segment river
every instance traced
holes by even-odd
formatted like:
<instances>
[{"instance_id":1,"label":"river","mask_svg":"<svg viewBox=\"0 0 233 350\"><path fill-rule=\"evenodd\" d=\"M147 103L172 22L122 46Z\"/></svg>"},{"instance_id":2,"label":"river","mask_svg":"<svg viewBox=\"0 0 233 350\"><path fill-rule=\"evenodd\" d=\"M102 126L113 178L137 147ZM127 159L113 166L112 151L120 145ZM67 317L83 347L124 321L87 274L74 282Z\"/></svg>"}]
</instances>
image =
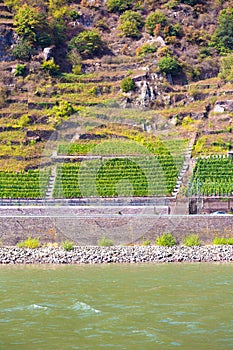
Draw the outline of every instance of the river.
<instances>
[{"instance_id":1,"label":"river","mask_svg":"<svg viewBox=\"0 0 233 350\"><path fill-rule=\"evenodd\" d=\"M194 350L208 350L233 349L233 264L218 264L197 263L191 264L89 265L20 265L14 266L4 265L0 266L0 350L24 349L29 350L103 349L152 350L167 350L171 349Z\"/></svg>"}]
</instances>

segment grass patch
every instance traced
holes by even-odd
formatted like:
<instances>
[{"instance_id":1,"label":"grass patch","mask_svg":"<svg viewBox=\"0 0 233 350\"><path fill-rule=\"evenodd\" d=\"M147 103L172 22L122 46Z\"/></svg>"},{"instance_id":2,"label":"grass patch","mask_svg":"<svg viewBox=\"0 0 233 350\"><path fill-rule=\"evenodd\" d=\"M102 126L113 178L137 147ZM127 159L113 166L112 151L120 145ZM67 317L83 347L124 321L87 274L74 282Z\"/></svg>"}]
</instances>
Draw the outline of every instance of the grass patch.
<instances>
[{"instance_id":1,"label":"grass patch","mask_svg":"<svg viewBox=\"0 0 233 350\"><path fill-rule=\"evenodd\" d=\"M111 239L109 239L104 236L103 235L99 241L98 239L98 246L103 246L107 247L109 246L113 246L113 240Z\"/></svg>"},{"instance_id":2,"label":"grass patch","mask_svg":"<svg viewBox=\"0 0 233 350\"><path fill-rule=\"evenodd\" d=\"M151 241L148 239L144 239L143 237L142 244L141 242L142 246L150 246L151 245Z\"/></svg>"}]
</instances>

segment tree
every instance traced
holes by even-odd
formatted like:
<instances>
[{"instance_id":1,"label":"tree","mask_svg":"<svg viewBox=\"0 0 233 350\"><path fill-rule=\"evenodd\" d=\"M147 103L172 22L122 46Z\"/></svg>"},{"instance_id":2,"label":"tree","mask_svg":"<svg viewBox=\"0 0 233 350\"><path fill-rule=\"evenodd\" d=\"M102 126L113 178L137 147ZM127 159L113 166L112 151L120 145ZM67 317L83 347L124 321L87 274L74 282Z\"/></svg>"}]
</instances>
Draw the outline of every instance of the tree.
<instances>
[{"instance_id":1,"label":"tree","mask_svg":"<svg viewBox=\"0 0 233 350\"><path fill-rule=\"evenodd\" d=\"M18 34L21 39L28 42L32 44L36 43L40 43L40 36L44 37L46 30L48 27L45 14L43 14L40 10L26 4L22 5L24 6L19 7L15 16L16 33Z\"/></svg>"},{"instance_id":2,"label":"tree","mask_svg":"<svg viewBox=\"0 0 233 350\"><path fill-rule=\"evenodd\" d=\"M109 11L113 12L117 12L121 13L131 8L132 8L133 2L133 0L107 0L107 7Z\"/></svg>"},{"instance_id":3,"label":"tree","mask_svg":"<svg viewBox=\"0 0 233 350\"><path fill-rule=\"evenodd\" d=\"M220 14L218 18L218 27L214 34L212 39L214 43L215 47L219 49L219 51L224 51L224 49L229 50L233 50L233 8L226 8L220 12Z\"/></svg>"},{"instance_id":4,"label":"tree","mask_svg":"<svg viewBox=\"0 0 233 350\"><path fill-rule=\"evenodd\" d=\"M164 27L167 21L166 16L164 13L159 10L156 10L156 11L152 13L147 17L145 27L146 27L146 31L151 35L153 35L156 27L156 25L161 25L161 27Z\"/></svg>"},{"instance_id":5,"label":"tree","mask_svg":"<svg viewBox=\"0 0 233 350\"><path fill-rule=\"evenodd\" d=\"M161 72L168 74L176 74L178 71L180 67L176 59L171 57L172 56L166 56L161 58L158 63L158 66Z\"/></svg>"},{"instance_id":6,"label":"tree","mask_svg":"<svg viewBox=\"0 0 233 350\"><path fill-rule=\"evenodd\" d=\"M125 36L135 38L139 38L141 35L140 30L143 26L144 22L142 17L139 13L129 10L127 11L126 11L120 16L120 20L121 24L120 24L119 28Z\"/></svg>"},{"instance_id":7,"label":"tree","mask_svg":"<svg viewBox=\"0 0 233 350\"><path fill-rule=\"evenodd\" d=\"M90 58L97 55L101 53L103 46L104 45L98 32L94 30L85 30L70 40L69 45L69 49L76 49L79 54L84 57Z\"/></svg>"}]
</instances>

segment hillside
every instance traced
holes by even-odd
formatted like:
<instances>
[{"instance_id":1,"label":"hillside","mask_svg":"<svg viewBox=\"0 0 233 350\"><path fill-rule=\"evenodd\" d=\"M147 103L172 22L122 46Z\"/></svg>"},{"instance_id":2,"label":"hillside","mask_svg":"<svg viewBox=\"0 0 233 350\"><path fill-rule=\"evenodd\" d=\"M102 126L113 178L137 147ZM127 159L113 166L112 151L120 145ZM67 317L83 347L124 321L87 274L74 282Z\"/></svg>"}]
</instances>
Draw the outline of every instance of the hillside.
<instances>
[{"instance_id":1,"label":"hillside","mask_svg":"<svg viewBox=\"0 0 233 350\"><path fill-rule=\"evenodd\" d=\"M100 140L130 140L140 144L153 155L173 159L172 163L161 161L163 172L167 173L167 164L175 165L174 179L170 183L166 175L165 195L171 195L182 179L186 187L197 157L215 154L226 154L232 147L233 75L232 71L233 55L233 1L202 1L194 0L148 1L118 0L96 1L34 1L6 0L0 4L0 166L2 172L17 171L49 167L53 188L56 175L56 161L50 156L75 157L80 157L93 152ZM127 154L127 146L113 155L118 157ZM64 148L68 141L76 144L75 148ZM99 156L111 156L106 148ZM115 193L109 189L99 193ZM141 187L136 193L146 193ZM131 155L138 152L135 145ZM46 195L52 196L52 188ZM154 188L153 195L160 192ZM132 193L126 189L124 194Z\"/></svg>"}]
</instances>

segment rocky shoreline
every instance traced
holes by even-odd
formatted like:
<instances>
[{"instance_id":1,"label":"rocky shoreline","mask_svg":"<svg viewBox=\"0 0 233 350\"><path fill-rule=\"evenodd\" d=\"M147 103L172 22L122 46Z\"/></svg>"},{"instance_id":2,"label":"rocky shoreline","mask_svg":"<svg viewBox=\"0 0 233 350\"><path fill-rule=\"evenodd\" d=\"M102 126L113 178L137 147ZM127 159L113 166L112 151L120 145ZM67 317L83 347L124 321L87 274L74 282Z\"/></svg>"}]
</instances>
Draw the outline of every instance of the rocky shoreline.
<instances>
[{"instance_id":1,"label":"rocky shoreline","mask_svg":"<svg viewBox=\"0 0 233 350\"><path fill-rule=\"evenodd\" d=\"M62 248L48 247L43 247L35 249L12 247L0 247L0 264L81 264L126 263L162 263L203 262L233 262L233 246L227 245L192 247L178 246L170 247L148 246L115 246L111 247L81 246L76 246L72 251L66 251Z\"/></svg>"}]
</instances>

